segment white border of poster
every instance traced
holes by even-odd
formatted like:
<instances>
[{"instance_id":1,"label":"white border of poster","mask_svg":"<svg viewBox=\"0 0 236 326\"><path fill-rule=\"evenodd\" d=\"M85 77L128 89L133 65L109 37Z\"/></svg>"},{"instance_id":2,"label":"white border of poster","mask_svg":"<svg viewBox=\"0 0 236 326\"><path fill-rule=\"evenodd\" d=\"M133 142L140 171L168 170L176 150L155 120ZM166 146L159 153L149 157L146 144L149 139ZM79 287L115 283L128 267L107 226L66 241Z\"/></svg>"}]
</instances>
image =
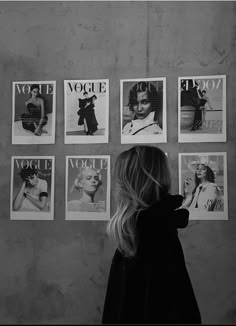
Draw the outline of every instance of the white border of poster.
<instances>
[{"instance_id":1,"label":"white border of poster","mask_svg":"<svg viewBox=\"0 0 236 326\"><path fill-rule=\"evenodd\" d=\"M148 78L128 79L124 79L120 80L120 124L121 144L144 143L163 143L167 142L167 131L166 114L167 116L166 109L166 77L157 77L155 78ZM124 99L124 94L127 90L124 91L124 83L130 83L129 91L133 87L135 83L142 82L162 82L162 126L162 130L160 134L155 131L150 131L150 133L135 135L123 135L123 129L128 123L124 124L124 118L126 115L130 117L128 121L132 124L131 120L131 115L128 103L128 98Z\"/></svg>"},{"instance_id":2,"label":"white border of poster","mask_svg":"<svg viewBox=\"0 0 236 326\"><path fill-rule=\"evenodd\" d=\"M55 167L55 156L12 156L11 161L11 185L10 208L10 219L13 220L54 220L54 185L55 179L54 175ZM49 195L50 199L47 206L50 211L49 212L45 211L35 211L33 210L27 211L28 208L20 211L14 211L12 207L13 203L14 180L15 171L14 170L14 161L18 159L19 160L26 160L26 162L30 160L51 160L50 177L51 182L50 187L50 191ZM45 180L48 176L48 172L38 173L39 177L45 184ZM44 168L45 172L48 170ZM42 178L41 176L42 173Z\"/></svg>"},{"instance_id":3,"label":"white border of poster","mask_svg":"<svg viewBox=\"0 0 236 326\"><path fill-rule=\"evenodd\" d=\"M55 128L56 106L56 81L13 81L12 84L12 144L55 144ZM48 133L43 133L39 136L35 135L34 133L23 128L21 120L15 122L16 111L15 113L16 107L16 88L17 84L22 85L22 89L26 84L28 89L24 89L22 96L25 97L23 100L24 103L27 99L24 95L28 95L30 90L29 87L34 84L41 85L48 85L47 90L46 96L52 96L51 102L52 100L50 111L52 112L48 113L46 112L48 119L44 129L46 129ZM26 112L25 102L22 106L22 113ZM53 87L53 90L50 89L50 86ZM48 103L45 103L45 108Z\"/></svg>"},{"instance_id":4,"label":"white border of poster","mask_svg":"<svg viewBox=\"0 0 236 326\"><path fill-rule=\"evenodd\" d=\"M71 156L66 156L66 175L65 186L66 184L65 193L65 219L68 220L110 220L110 155L89 155L73 156L69 155ZM96 190L95 199L95 206L93 203L87 208L89 206L80 206L81 202L78 198L82 196L82 191L74 185L79 184L81 180L77 179L77 177L81 172L81 167L90 167L95 170L99 178L102 182L98 189ZM73 198L71 198L73 192ZM71 164L69 165L69 160Z\"/></svg>"},{"instance_id":5,"label":"white border of poster","mask_svg":"<svg viewBox=\"0 0 236 326\"><path fill-rule=\"evenodd\" d=\"M182 207L188 208L190 214L189 220L228 220L228 199L227 176L227 152L207 152L201 153L197 153L179 153L179 193L183 195L184 199ZM209 177L209 182L204 184L203 182L200 190L195 182L196 174L196 168L199 163L207 166L211 168L206 171ZM184 192L184 184L188 186L186 195ZM195 187L196 187L194 196L191 194ZM198 200L198 204L196 204Z\"/></svg>"},{"instance_id":6,"label":"white border of poster","mask_svg":"<svg viewBox=\"0 0 236 326\"><path fill-rule=\"evenodd\" d=\"M102 143L108 143L109 131L109 79L93 79L89 80L64 80L64 144L79 144ZM85 114L84 117L78 115L79 108L79 103L84 100L84 92L87 92L88 100L95 96L95 100L93 103L94 109L90 108L90 112L87 120ZM89 125L86 121L91 121L91 119L98 122L97 130L92 132L92 136L85 132L89 130ZM73 87L71 87L68 94L68 83L74 83ZM99 92L95 86L101 83ZM85 122L79 125L79 121L83 120ZM105 90L102 92L105 84L106 86ZM77 84L80 84L80 88Z\"/></svg>"},{"instance_id":7,"label":"white border of poster","mask_svg":"<svg viewBox=\"0 0 236 326\"><path fill-rule=\"evenodd\" d=\"M204 76L196 76L178 77L178 142L226 142L226 75L206 75ZM197 111L196 106L191 105L191 100L186 99L184 105L181 106L181 80L186 80L192 80L194 84L198 82L198 89L205 92L205 97L207 100L204 106L199 106ZM195 99L197 97L193 94ZM198 119L196 116L197 113Z\"/></svg>"}]
</instances>

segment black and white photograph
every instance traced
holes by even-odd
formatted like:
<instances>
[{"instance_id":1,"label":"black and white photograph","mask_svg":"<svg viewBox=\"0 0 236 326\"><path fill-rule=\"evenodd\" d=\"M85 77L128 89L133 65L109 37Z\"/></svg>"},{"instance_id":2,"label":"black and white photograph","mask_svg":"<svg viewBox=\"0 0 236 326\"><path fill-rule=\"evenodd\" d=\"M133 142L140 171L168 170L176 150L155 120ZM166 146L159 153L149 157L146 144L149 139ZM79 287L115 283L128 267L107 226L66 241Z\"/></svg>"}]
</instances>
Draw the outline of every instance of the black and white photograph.
<instances>
[{"instance_id":1,"label":"black and white photograph","mask_svg":"<svg viewBox=\"0 0 236 326\"><path fill-rule=\"evenodd\" d=\"M100 79L98 80L64 80L64 100L65 138L65 144L78 143L86 144L87 143L108 143L109 119L109 79Z\"/></svg>"},{"instance_id":2,"label":"black and white photograph","mask_svg":"<svg viewBox=\"0 0 236 326\"><path fill-rule=\"evenodd\" d=\"M179 192L183 195L184 199L182 206L188 209L190 213L190 219L197 220L228 220L227 179L227 156L226 152L212 152L210 153L179 153Z\"/></svg>"},{"instance_id":3,"label":"black and white photograph","mask_svg":"<svg viewBox=\"0 0 236 326\"><path fill-rule=\"evenodd\" d=\"M56 97L56 81L18 81L12 83L12 144L51 144L55 143L55 131Z\"/></svg>"},{"instance_id":4,"label":"black and white photograph","mask_svg":"<svg viewBox=\"0 0 236 326\"><path fill-rule=\"evenodd\" d=\"M89 156L66 156L66 220L108 220L110 217L110 156L104 155L96 156L98 155L91 155Z\"/></svg>"},{"instance_id":5,"label":"black and white photograph","mask_svg":"<svg viewBox=\"0 0 236 326\"><path fill-rule=\"evenodd\" d=\"M226 75L216 75L212 76L203 76L181 77L178 78L178 138L179 142L226 142Z\"/></svg>"},{"instance_id":6,"label":"black and white photograph","mask_svg":"<svg viewBox=\"0 0 236 326\"><path fill-rule=\"evenodd\" d=\"M121 127L121 144L136 143L160 143L167 142L166 110L166 77L154 78L132 79L120 80L120 105Z\"/></svg>"},{"instance_id":7,"label":"black and white photograph","mask_svg":"<svg viewBox=\"0 0 236 326\"><path fill-rule=\"evenodd\" d=\"M10 213L11 220L54 220L54 156L13 156L11 162L11 190Z\"/></svg>"}]
</instances>

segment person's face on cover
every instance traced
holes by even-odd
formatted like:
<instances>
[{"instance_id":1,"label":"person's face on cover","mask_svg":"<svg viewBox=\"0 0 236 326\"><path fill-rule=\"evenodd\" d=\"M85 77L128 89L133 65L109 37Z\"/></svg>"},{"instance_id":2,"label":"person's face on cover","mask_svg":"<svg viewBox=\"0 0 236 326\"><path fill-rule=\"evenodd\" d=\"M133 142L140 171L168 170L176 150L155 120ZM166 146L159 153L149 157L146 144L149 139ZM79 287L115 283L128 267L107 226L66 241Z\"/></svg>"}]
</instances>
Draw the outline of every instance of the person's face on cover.
<instances>
[{"instance_id":1,"label":"person's face on cover","mask_svg":"<svg viewBox=\"0 0 236 326\"><path fill-rule=\"evenodd\" d=\"M197 168L196 169L196 175L198 179L202 180L206 180L207 169L205 165L203 164L198 164Z\"/></svg>"},{"instance_id":2,"label":"person's face on cover","mask_svg":"<svg viewBox=\"0 0 236 326\"><path fill-rule=\"evenodd\" d=\"M26 181L28 185L32 187L36 186L38 182L38 179L35 173L34 175L32 175L26 178Z\"/></svg>"},{"instance_id":3,"label":"person's face on cover","mask_svg":"<svg viewBox=\"0 0 236 326\"><path fill-rule=\"evenodd\" d=\"M151 111L152 110L151 103L149 100L147 92L138 92L137 95L137 99L136 103L133 104L133 108L135 115L137 119L143 119L147 117Z\"/></svg>"},{"instance_id":4,"label":"person's face on cover","mask_svg":"<svg viewBox=\"0 0 236 326\"><path fill-rule=\"evenodd\" d=\"M89 194L93 194L97 191L99 184L99 177L97 173L97 172L92 169L87 169L87 170L83 172L83 176L81 181L80 182L81 186L86 193Z\"/></svg>"},{"instance_id":5,"label":"person's face on cover","mask_svg":"<svg viewBox=\"0 0 236 326\"><path fill-rule=\"evenodd\" d=\"M38 96L39 92L38 88L34 88L31 92L32 97L35 98Z\"/></svg>"}]
</instances>

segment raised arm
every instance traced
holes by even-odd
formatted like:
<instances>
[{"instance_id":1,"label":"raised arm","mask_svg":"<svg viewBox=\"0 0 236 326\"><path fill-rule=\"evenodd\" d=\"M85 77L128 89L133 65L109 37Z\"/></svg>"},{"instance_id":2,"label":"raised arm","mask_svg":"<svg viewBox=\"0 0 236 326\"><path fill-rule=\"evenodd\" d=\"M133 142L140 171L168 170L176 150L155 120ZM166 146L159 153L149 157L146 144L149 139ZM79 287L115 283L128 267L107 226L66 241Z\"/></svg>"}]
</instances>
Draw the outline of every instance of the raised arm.
<instances>
[{"instance_id":1,"label":"raised arm","mask_svg":"<svg viewBox=\"0 0 236 326\"><path fill-rule=\"evenodd\" d=\"M28 200L35 206L39 209L42 210L44 210L46 206L48 194L47 187L48 189L48 185L46 181L46 180L39 179L40 185L40 189L39 198L37 199L29 193L26 193L25 195Z\"/></svg>"},{"instance_id":2,"label":"raised arm","mask_svg":"<svg viewBox=\"0 0 236 326\"><path fill-rule=\"evenodd\" d=\"M22 184L22 185L17 194L13 202L13 206L14 210L19 210L25 197L24 194L25 189L26 185L26 184L25 180Z\"/></svg>"},{"instance_id":3,"label":"raised arm","mask_svg":"<svg viewBox=\"0 0 236 326\"><path fill-rule=\"evenodd\" d=\"M41 118L38 125L35 130L34 133L37 135L41 135L41 131L42 125L44 121L45 114L44 99L42 98L40 98L40 102L41 114Z\"/></svg>"}]
</instances>

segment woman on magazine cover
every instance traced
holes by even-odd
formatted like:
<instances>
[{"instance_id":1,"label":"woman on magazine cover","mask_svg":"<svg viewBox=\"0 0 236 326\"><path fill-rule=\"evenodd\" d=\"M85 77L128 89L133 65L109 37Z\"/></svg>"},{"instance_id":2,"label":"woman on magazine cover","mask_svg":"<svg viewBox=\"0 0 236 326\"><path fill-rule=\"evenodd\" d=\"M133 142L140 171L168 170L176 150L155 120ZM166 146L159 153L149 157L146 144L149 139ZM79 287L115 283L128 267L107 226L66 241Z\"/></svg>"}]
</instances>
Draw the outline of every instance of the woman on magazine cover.
<instances>
[{"instance_id":1,"label":"woman on magazine cover","mask_svg":"<svg viewBox=\"0 0 236 326\"><path fill-rule=\"evenodd\" d=\"M206 119L206 112L207 106L211 109L209 110L213 110L213 108L209 99L210 98L206 96L206 90L202 90L201 94L200 105L200 109L202 113L202 122L201 126L204 126Z\"/></svg>"},{"instance_id":2,"label":"woman on magazine cover","mask_svg":"<svg viewBox=\"0 0 236 326\"><path fill-rule=\"evenodd\" d=\"M222 197L221 190L215 182L215 176L213 171L208 165L204 164L197 164L195 174L195 184L194 188L192 192L190 191L192 184L193 179L189 178L184 180L184 201L182 206L190 209L194 209L210 211L218 210L222 209Z\"/></svg>"},{"instance_id":3,"label":"woman on magazine cover","mask_svg":"<svg viewBox=\"0 0 236 326\"><path fill-rule=\"evenodd\" d=\"M16 211L44 211L47 207L48 190L48 186L47 181L42 179L38 178L38 173L36 168L33 165L32 168L28 166L24 166L19 174L23 182L14 200L13 205L13 209Z\"/></svg>"},{"instance_id":4,"label":"woman on magazine cover","mask_svg":"<svg viewBox=\"0 0 236 326\"><path fill-rule=\"evenodd\" d=\"M95 196L99 188L102 184L101 175L99 171L89 167L85 167L81 168L80 172L77 176L71 189L72 193L75 189L78 190L81 196L79 200L72 200L68 202L68 211L93 212L105 212L105 202L95 202Z\"/></svg>"},{"instance_id":5,"label":"woman on magazine cover","mask_svg":"<svg viewBox=\"0 0 236 326\"><path fill-rule=\"evenodd\" d=\"M79 116L78 125L85 125L85 130L87 135L93 135L97 130L98 123L96 118L94 109L95 105L95 101L97 98L96 94L88 98L88 93L84 92L85 99L79 99L79 104L80 110L77 112Z\"/></svg>"},{"instance_id":6,"label":"woman on magazine cover","mask_svg":"<svg viewBox=\"0 0 236 326\"><path fill-rule=\"evenodd\" d=\"M131 89L129 93L129 101L128 106L130 111L132 115L132 120L125 125L122 131L123 135L143 135L162 134L162 108L160 105L160 98L158 93L154 85L149 82L142 81L135 84Z\"/></svg>"},{"instance_id":7,"label":"woman on magazine cover","mask_svg":"<svg viewBox=\"0 0 236 326\"><path fill-rule=\"evenodd\" d=\"M42 128L47 124L48 118L45 112L45 110L44 99L40 96L39 95L39 89L40 91L39 85L35 84L33 84L30 88L30 97L25 103L27 111L21 115L22 125L25 130L30 131L36 135L40 137L42 133L48 133L46 129Z\"/></svg>"},{"instance_id":8,"label":"woman on magazine cover","mask_svg":"<svg viewBox=\"0 0 236 326\"><path fill-rule=\"evenodd\" d=\"M142 146L138 145L123 152L118 156L115 166L115 195L117 206L116 212L108 223L108 232L110 236L117 243L117 249L113 257L110 272L104 306L102 324L181 324L186 323L193 324L201 323L201 318L198 306L185 263L184 255L178 235L177 229L187 227L189 215L188 210L180 208L183 199L182 195L169 195L170 183L170 173L166 155L159 148L152 146Z\"/></svg>"}]
</instances>

